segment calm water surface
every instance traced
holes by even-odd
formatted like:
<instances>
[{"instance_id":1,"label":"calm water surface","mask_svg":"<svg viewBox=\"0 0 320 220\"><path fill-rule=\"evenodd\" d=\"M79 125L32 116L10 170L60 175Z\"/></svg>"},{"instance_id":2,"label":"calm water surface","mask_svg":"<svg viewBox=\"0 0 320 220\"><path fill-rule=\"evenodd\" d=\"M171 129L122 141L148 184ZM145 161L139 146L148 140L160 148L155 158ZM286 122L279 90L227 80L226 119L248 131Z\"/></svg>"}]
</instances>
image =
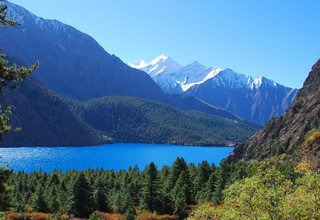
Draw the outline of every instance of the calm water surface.
<instances>
[{"instance_id":1,"label":"calm water surface","mask_svg":"<svg viewBox=\"0 0 320 220\"><path fill-rule=\"evenodd\" d=\"M97 168L112 169L117 171L123 169L127 169L136 165L142 170L149 162L155 162L159 169L164 165L171 165L177 157L183 157L189 163L199 163L204 160L219 165L220 161L226 157L232 152L233 148L229 147L190 147L171 145L141 144L112 144L110 145L93 146L83 147L34 147L12 148L0 148L0 165L9 164L9 168L16 171L23 170L27 172L37 171L41 168L43 171L50 172L55 169L66 171L71 169L82 170L90 168Z\"/></svg>"}]
</instances>

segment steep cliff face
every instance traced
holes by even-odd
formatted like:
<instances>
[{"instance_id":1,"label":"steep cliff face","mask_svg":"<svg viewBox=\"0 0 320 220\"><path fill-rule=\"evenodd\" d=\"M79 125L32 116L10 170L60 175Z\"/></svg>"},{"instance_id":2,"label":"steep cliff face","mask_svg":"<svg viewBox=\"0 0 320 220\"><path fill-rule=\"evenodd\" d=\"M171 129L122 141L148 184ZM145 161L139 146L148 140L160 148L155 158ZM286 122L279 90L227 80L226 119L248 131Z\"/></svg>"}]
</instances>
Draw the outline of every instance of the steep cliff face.
<instances>
[{"instance_id":1,"label":"steep cliff face","mask_svg":"<svg viewBox=\"0 0 320 220\"><path fill-rule=\"evenodd\" d=\"M262 159L284 153L290 156L291 160L296 161L304 157L310 158L319 164L320 158L320 60L318 60L312 69L301 90L292 105L287 111L285 115L271 120L267 124L264 128L246 142L236 148L232 155L226 159L230 161L243 159L245 160L258 159Z\"/></svg>"}]
</instances>

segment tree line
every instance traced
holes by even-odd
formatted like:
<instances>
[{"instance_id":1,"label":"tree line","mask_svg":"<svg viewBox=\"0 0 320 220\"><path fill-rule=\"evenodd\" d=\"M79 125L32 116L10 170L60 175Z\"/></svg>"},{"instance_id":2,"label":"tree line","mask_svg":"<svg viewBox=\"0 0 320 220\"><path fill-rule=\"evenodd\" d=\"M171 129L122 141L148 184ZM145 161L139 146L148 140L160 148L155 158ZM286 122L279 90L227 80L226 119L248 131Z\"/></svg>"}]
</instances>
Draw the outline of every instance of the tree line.
<instances>
[{"instance_id":1,"label":"tree line","mask_svg":"<svg viewBox=\"0 0 320 220\"><path fill-rule=\"evenodd\" d=\"M59 215L66 214L78 217L86 218L95 211L124 214L126 216L134 218L138 212L145 211L155 212L159 214L167 214L176 216L182 219L186 217L193 205L209 202L217 204L221 203L223 199L223 190L236 180L248 175L249 172L248 167L239 163L236 165L224 164L218 167L205 161L197 165L191 164L187 164L183 158L177 158L171 167L165 166L159 170L154 163L150 163L144 170L140 171L137 166L117 172L116 171L99 169L94 170L78 171L74 170L63 172L56 170L51 173L47 173L40 170L32 173L18 172L8 174L8 170L2 172L7 178L6 182L9 190L2 194L6 205L2 207L2 210L12 210L16 212L31 212L54 213Z\"/></svg>"}]
</instances>

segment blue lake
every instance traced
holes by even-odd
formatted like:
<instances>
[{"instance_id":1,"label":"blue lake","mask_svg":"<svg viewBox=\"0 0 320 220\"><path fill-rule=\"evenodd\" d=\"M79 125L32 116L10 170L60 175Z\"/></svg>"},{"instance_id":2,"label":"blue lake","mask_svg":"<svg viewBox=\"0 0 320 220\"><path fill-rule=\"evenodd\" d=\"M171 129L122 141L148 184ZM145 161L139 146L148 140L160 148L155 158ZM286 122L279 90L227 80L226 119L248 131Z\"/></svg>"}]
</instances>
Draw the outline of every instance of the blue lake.
<instances>
[{"instance_id":1,"label":"blue lake","mask_svg":"<svg viewBox=\"0 0 320 220\"><path fill-rule=\"evenodd\" d=\"M66 171L71 169L82 170L90 168L94 169L99 168L118 170L127 169L136 165L143 170L148 163L153 162L160 168L164 165L171 165L177 157L183 157L189 163L197 164L204 160L217 165L232 152L233 148L229 147L191 147L172 145L140 144L110 144L108 145L81 147L34 147L12 148L0 148L0 165L9 164L9 168L16 171L23 170L27 172L37 171L41 168L43 171L50 172L55 169Z\"/></svg>"}]
</instances>

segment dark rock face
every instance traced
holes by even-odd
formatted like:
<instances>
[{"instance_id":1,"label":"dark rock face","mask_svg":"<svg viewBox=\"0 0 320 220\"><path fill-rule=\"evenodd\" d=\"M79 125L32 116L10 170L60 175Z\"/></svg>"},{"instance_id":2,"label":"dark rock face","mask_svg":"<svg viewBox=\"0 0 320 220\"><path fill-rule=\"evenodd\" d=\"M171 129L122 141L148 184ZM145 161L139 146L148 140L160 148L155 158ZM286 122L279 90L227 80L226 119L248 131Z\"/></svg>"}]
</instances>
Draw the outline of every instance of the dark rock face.
<instances>
[{"instance_id":1,"label":"dark rock face","mask_svg":"<svg viewBox=\"0 0 320 220\"><path fill-rule=\"evenodd\" d=\"M291 106L287 111L285 115L274 119L270 120L265 127L243 144L237 147L232 155L226 160L236 160L243 159L247 160L254 159L263 159L272 156L276 153L285 153L291 156L293 160L298 160L304 157L313 158L316 162L320 162L320 136L316 135L320 128L320 60L319 60L313 67L301 90ZM314 137L308 141L312 136Z\"/></svg>"},{"instance_id":2,"label":"dark rock face","mask_svg":"<svg viewBox=\"0 0 320 220\"><path fill-rule=\"evenodd\" d=\"M94 145L102 143L107 143L108 141L84 123L72 112L70 108L60 97L44 88L39 81L32 77L30 77L23 82L18 89L12 90L6 90L4 96L3 104L12 106L12 114L10 117L10 124L13 128L18 127L23 129L19 132L11 131L3 134L3 139L0 143L0 146L12 147L21 146L56 146L89 145Z\"/></svg>"},{"instance_id":3,"label":"dark rock face","mask_svg":"<svg viewBox=\"0 0 320 220\"><path fill-rule=\"evenodd\" d=\"M273 85L267 78L263 78L260 86L256 88L251 88L247 86L236 87L226 86L222 83L216 83L217 79L214 78L202 84L191 87L187 92L185 93L198 98L212 105L223 109L243 119L262 126L272 118L283 115L286 110L288 109L298 92L298 90L285 87L279 84Z\"/></svg>"}]
</instances>

